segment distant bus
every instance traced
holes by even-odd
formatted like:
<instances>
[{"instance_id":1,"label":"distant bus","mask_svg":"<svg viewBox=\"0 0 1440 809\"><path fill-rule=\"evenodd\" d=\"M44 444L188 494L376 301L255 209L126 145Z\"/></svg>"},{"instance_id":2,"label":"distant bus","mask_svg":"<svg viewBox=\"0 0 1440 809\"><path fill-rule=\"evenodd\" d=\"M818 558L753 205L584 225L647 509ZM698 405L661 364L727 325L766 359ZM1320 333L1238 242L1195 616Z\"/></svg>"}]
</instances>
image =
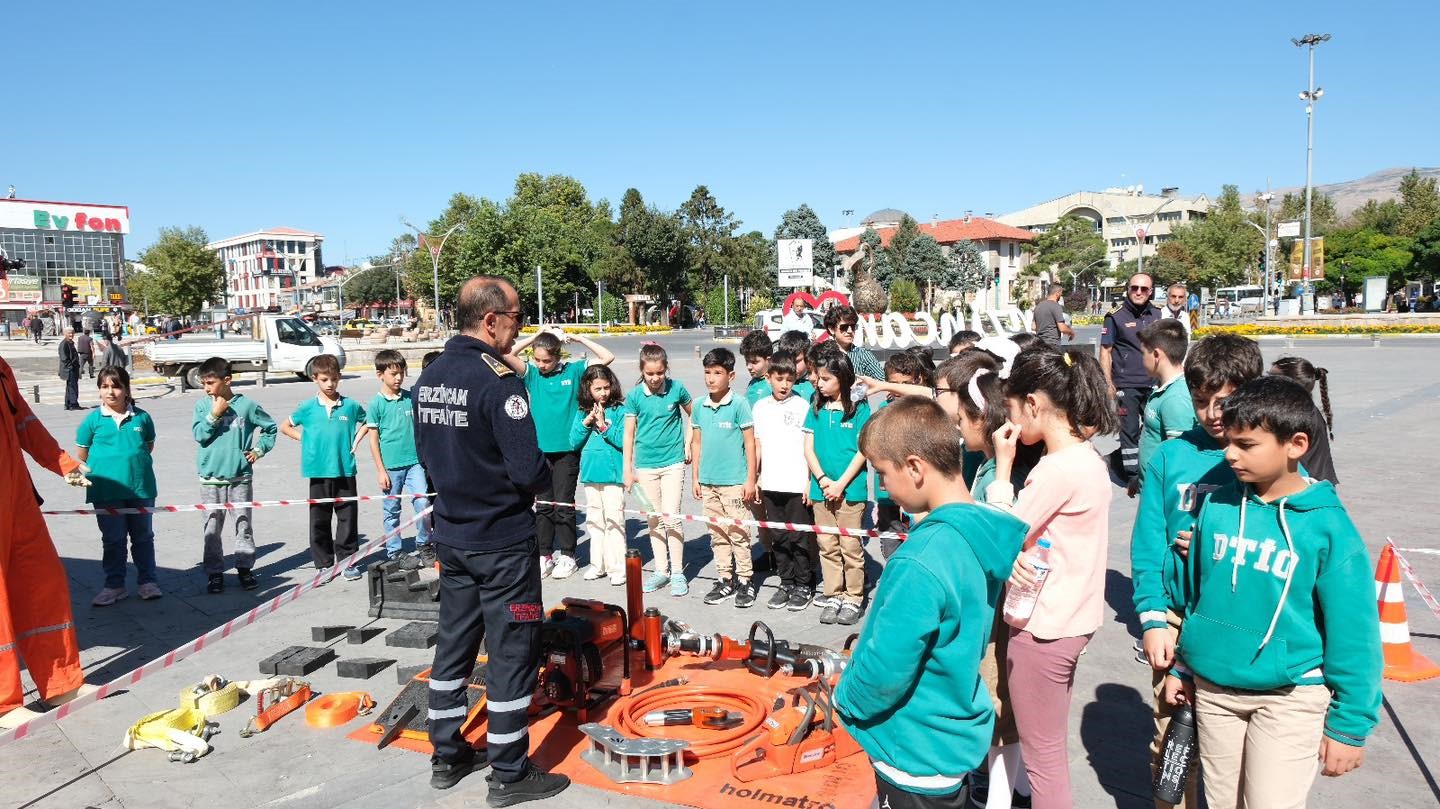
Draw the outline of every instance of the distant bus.
<instances>
[{"instance_id":1,"label":"distant bus","mask_svg":"<svg viewBox=\"0 0 1440 809\"><path fill-rule=\"evenodd\" d=\"M1236 309L1240 312L1258 312L1262 303L1262 287L1258 285L1243 285L1220 288L1216 291L1215 302L1216 308L1222 310L1227 308Z\"/></svg>"}]
</instances>

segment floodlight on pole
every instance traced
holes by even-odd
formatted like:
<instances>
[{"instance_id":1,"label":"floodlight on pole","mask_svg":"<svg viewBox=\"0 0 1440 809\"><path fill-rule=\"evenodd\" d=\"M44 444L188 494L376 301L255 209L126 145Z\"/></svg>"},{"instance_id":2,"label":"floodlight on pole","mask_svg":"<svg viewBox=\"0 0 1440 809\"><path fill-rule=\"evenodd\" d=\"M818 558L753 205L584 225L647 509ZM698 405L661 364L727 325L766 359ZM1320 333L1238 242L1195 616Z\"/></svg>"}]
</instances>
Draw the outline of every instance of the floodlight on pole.
<instances>
[{"instance_id":1,"label":"floodlight on pole","mask_svg":"<svg viewBox=\"0 0 1440 809\"><path fill-rule=\"evenodd\" d=\"M424 242L428 248L432 259L432 275L434 298L436 327L438 331L442 327L438 273L438 268L441 254L445 243L452 234L464 228L464 222L457 223L440 236L438 245L434 243L434 237L427 236L425 232L402 216L399 221L417 232L420 242Z\"/></svg>"},{"instance_id":2,"label":"floodlight on pole","mask_svg":"<svg viewBox=\"0 0 1440 809\"><path fill-rule=\"evenodd\" d=\"M1332 39L1330 34L1312 34L1292 40L1293 46L1308 48L1308 79L1307 90L1300 93L1299 98L1306 103L1307 133L1305 205L1304 221L1302 273L1302 290L1299 310L1302 315L1306 312L1306 301L1309 297L1313 255L1312 228L1314 103L1323 95L1323 88L1315 87L1314 70L1314 52L1316 46Z\"/></svg>"}]
</instances>

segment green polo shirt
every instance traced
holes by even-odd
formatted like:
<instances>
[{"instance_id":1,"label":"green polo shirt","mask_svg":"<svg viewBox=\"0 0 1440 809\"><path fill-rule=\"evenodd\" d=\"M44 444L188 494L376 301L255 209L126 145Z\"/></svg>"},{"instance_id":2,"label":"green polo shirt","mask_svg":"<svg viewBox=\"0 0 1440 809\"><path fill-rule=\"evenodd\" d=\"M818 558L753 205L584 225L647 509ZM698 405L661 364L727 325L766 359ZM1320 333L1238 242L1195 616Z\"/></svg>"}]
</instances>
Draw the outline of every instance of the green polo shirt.
<instances>
[{"instance_id":1,"label":"green polo shirt","mask_svg":"<svg viewBox=\"0 0 1440 809\"><path fill-rule=\"evenodd\" d=\"M653 395L643 383L631 389L625 401L625 416L636 420L634 465L638 469L657 469L684 462L685 454L683 425L685 417L683 408L691 402L691 397L683 383L673 379L667 379L661 393Z\"/></svg>"},{"instance_id":2,"label":"green polo shirt","mask_svg":"<svg viewBox=\"0 0 1440 809\"><path fill-rule=\"evenodd\" d=\"M366 414L362 406L352 399L342 396L332 407L328 407L316 396L302 402L290 416L290 423L302 430L301 448L302 452L301 474L310 479L352 477L356 474L356 464L353 447L355 437L360 427L366 423Z\"/></svg>"},{"instance_id":3,"label":"green polo shirt","mask_svg":"<svg viewBox=\"0 0 1440 809\"><path fill-rule=\"evenodd\" d=\"M804 431L813 434L815 453L826 476L837 481L844 473L858 451L859 435L872 414L867 402L857 403L854 416L844 420L844 410L839 402L832 402L822 406L818 414L813 406L807 409ZM867 500L867 480L863 469L845 489L845 500L849 502L863 502ZM824 498L818 480L812 474L810 495L812 500L820 503Z\"/></svg>"},{"instance_id":4,"label":"green polo shirt","mask_svg":"<svg viewBox=\"0 0 1440 809\"><path fill-rule=\"evenodd\" d=\"M581 378L587 366L584 361L561 362L551 374L542 374L536 364L527 363L523 380L529 394L531 413L535 424L539 447L542 452L570 452L579 449L580 445L572 442L570 432L573 416L577 412Z\"/></svg>"},{"instance_id":5,"label":"green polo shirt","mask_svg":"<svg viewBox=\"0 0 1440 809\"><path fill-rule=\"evenodd\" d=\"M751 379L745 391L745 397L752 406L760 400L772 395L772 389L767 380L763 377L756 377Z\"/></svg>"},{"instance_id":6,"label":"green polo shirt","mask_svg":"<svg viewBox=\"0 0 1440 809\"><path fill-rule=\"evenodd\" d=\"M1156 389L1148 399L1143 412L1142 432L1140 438L1138 452L1139 463L1142 470L1163 441L1177 437L1198 425L1187 382L1182 374Z\"/></svg>"},{"instance_id":7,"label":"green polo shirt","mask_svg":"<svg viewBox=\"0 0 1440 809\"><path fill-rule=\"evenodd\" d=\"M153 421L147 412L132 407L118 418L102 405L89 413L76 430L76 445L89 450L87 464L91 470L88 476L92 485L86 489L86 501L93 504L105 504L128 500L150 499L156 497L157 487L151 452L146 447L156 441L156 433Z\"/></svg>"},{"instance_id":8,"label":"green polo shirt","mask_svg":"<svg viewBox=\"0 0 1440 809\"><path fill-rule=\"evenodd\" d=\"M698 481L703 485L720 486L744 485L749 475L744 444L744 431L754 429L750 403L743 397L737 397L728 391L718 403L707 395L693 408L692 425L701 432L701 458Z\"/></svg>"},{"instance_id":9,"label":"green polo shirt","mask_svg":"<svg viewBox=\"0 0 1440 809\"><path fill-rule=\"evenodd\" d=\"M397 396L392 397L383 390L370 400L365 424L378 432L381 460L386 469L404 469L419 463L414 434L414 405L411 390L401 388Z\"/></svg>"},{"instance_id":10,"label":"green polo shirt","mask_svg":"<svg viewBox=\"0 0 1440 809\"><path fill-rule=\"evenodd\" d=\"M815 391L814 385L808 376L795 382L792 388L792 394L801 398L808 403L813 403Z\"/></svg>"}]
</instances>

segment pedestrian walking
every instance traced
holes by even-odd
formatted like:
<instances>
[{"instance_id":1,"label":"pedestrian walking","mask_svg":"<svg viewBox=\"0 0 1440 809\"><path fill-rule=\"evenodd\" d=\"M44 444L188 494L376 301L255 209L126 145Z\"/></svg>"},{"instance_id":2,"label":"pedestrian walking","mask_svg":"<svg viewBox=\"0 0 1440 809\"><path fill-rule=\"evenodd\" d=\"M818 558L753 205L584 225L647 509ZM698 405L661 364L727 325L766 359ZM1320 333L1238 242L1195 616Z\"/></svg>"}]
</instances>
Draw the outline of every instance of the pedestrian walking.
<instances>
[{"instance_id":1,"label":"pedestrian walking","mask_svg":"<svg viewBox=\"0 0 1440 809\"><path fill-rule=\"evenodd\" d=\"M63 338L58 348L59 362L58 376L65 381L65 410L78 410L82 408L78 402L78 384L80 372L80 356L74 338L74 328L66 328L63 333Z\"/></svg>"}]
</instances>

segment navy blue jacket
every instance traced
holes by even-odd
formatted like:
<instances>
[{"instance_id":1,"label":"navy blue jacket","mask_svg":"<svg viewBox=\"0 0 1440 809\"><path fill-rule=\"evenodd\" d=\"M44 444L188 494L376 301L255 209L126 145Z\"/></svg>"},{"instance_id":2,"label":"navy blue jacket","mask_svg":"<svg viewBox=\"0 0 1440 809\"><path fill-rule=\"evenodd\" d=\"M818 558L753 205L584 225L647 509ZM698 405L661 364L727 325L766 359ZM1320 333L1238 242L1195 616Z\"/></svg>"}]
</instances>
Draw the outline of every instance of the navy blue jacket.
<instances>
[{"instance_id":1,"label":"navy blue jacket","mask_svg":"<svg viewBox=\"0 0 1440 809\"><path fill-rule=\"evenodd\" d=\"M550 487L551 468L539 449L527 392L521 377L508 366L494 348L470 336L459 335L448 340L442 354L423 370L413 389L416 440L419 457L435 493L434 540L464 550L496 550L535 537L534 494Z\"/></svg>"},{"instance_id":2,"label":"navy blue jacket","mask_svg":"<svg viewBox=\"0 0 1440 809\"><path fill-rule=\"evenodd\" d=\"M1116 389L1135 388L1151 389L1154 384L1144 366L1143 359L1144 352L1137 333L1144 327L1160 319L1161 313L1152 303L1138 310L1127 299L1104 317L1100 345L1113 347L1111 371L1113 383Z\"/></svg>"}]
</instances>

